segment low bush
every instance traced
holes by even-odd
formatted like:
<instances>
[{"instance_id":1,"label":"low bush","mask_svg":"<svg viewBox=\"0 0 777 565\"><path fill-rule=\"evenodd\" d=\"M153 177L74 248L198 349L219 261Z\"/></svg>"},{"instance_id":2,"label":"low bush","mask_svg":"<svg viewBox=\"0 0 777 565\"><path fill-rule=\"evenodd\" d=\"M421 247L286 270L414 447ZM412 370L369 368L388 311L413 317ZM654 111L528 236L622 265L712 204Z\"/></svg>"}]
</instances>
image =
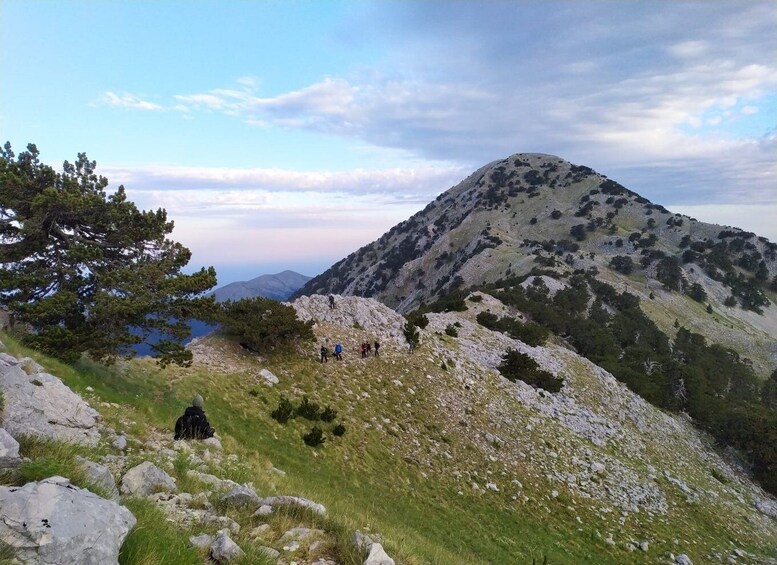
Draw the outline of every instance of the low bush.
<instances>
[{"instance_id":1,"label":"low bush","mask_svg":"<svg viewBox=\"0 0 777 565\"><path fill-rule=\"evenodd\" d=\"M312 421L316 421L321 419L321 410L318 404L309 400L309 398L305 395L300 405L295 410L295 415L299 416Z\"/></svg>"},{"instance_id":2,"label":"low bush","mask_svg":"<svg viewBox=\"0 0 777 565\"><path fill-rule=\"evenodd\" d=\"M510 349L504 355L501 363L497 368L502 375L509 380L513 381L520 380L536 388L540 388L553 393L561 391L563 383L563 379L558 378L546 371L539 369L539 365L529 356L518 351Z\"/></svg>"},{"instance_id":3,"label":"low bush","mask_svg":"<svg viewBox=\"0 0 777 565\"><path fill-rule=\"evenodd\" d=\"M305 444L312 447L316 447L322 445L326 439L323 433L323 430L318 426L313 426L310 431L303 436L303 440Z\"/></svg>"},{"instance_id":4,"label":"low bush","mask_svg":"<svg viewBox=\"0 0 777 565\"><path fill-rule=\"evenodd\" d=\"M326 406L320 416L320 419L325 422L330 422L334 421L337 415L337 411L333 409L329 406Z\"/></svg>"},{"instance_id":5,"label":"low bush","mask_svg":"<svg viewBox=\"0 0 777 565\"><path fill-rule=\"evenodd\" d=\"M279 401L279 405L275 410L271 412L271 417L280 423L283 424L287 423L289 419L293 417L294 413L294 408L291 402L286 398L282 396Z\"/></svg>"},{"instance_id":6,"label":"low bush","mask_svg":"<svg viewBox=\"0 0 777 565\"><path fill-rule=\"evenodd\" d=\"M337 424L333 429L332 431L333 435L340 437L344 435L346 432L346 427L342 424Z\"/></svg>"}]
</instances>

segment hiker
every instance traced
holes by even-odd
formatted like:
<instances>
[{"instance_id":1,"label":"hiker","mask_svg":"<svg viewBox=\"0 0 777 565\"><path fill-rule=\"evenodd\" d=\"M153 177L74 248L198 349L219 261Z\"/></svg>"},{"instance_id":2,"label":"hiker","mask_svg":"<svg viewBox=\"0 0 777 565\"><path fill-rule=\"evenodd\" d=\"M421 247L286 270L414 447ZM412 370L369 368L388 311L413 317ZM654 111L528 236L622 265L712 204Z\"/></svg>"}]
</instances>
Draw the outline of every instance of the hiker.
<instances>
[{"instance_id":1,"label":"hiker","mask_svg":"<svg viewBox=\"0 0 777 565\"><path fill-rule=\"evenodd\" d=\"M361 345L360 352L361 350L361 358L366 358L367 356L367 352L366 343L363 342Z\"/></svg>"},{"instance_id":2,"label":"hiker","mask_svg":"<svg viewBox=\"0 0 777 565\"><path fill-rule=\"evenodd\" d=\"M335 308L335 298L334 296L330 294L328 297L330 310Z\"/></svg>"},{"instance_id":3,"label":"hiker","mask_svg":"<svg viewBox=\"0 0 777 565\"><path fill-rule=\"evenodd\" d=\"M342 360L342 350L343 350L342 346L340 342L338 342L335 346L334 351L334 355L337 360Z\"/></svg>"},{"instance_id":4,"label":"hiker","mask_svg":"<svg viewBox=\"0 0 777 565\"><path fill-rule=\"evenodd\" d=\"M328 351L325 345L322 345L320 350L321 360L320 362L323 363L328 362Z\"/></svg>"},{"instance_id":5,"label":"hiker","mask_svg":"<svg viewBox=\"0 0 777 565\"><path fill-rule=\"evenodd\" d=\"M379 356L379 351L380 345L378 341L376 340L374 343L374 355L375 357Z\"/></svg>"},{"instance_id":6,"label":"hiker","mask_svg":"<svg viewBox=\"0 0 777 565\"><path fill-rule=\"evenodd\" d=\"M371 344L369 341L365 341L366 351L368 357L371 351Z\"/></svg>"},{"instance_id":7,"label":"hiker","mask_svg":"<svg viewBox=\"0 0 777 565\"><path fill-rule=\"evenodd\" d=\"M213 437L215 430L208 422L203 409L203 398L198 394L192 399L192 406L186 408L185 413L176 420L174 440L187 439L204 439Z\"/></svg>"}]
</instances>

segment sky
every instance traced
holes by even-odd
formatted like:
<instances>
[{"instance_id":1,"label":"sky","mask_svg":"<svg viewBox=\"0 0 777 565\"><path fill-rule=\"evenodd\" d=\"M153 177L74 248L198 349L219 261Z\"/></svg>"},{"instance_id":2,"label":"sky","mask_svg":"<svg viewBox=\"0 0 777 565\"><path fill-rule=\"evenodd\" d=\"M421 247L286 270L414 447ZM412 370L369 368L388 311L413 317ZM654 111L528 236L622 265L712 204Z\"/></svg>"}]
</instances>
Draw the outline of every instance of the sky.
<instances>
[{"instance_id":1,"label":"sky","mask_svg":"<svg viewBox=\"0 0 777 565\"><path fill-rule=\"evenodd\" d=\"M43 161L57 168L84 151L114 188L123 183L130 199L143 209L165 208L176 227L171 237L193 250L191 268L215 265L221 284L288 269L312 276L371 241L485 164L521 152L548 153L594 169L659 204L701 220L740 227L777 241L777 0L679 2L673 1L333 1L68 1L0 0L0 137L18 151L35 142Z\"/></svg>"}]
</instances>

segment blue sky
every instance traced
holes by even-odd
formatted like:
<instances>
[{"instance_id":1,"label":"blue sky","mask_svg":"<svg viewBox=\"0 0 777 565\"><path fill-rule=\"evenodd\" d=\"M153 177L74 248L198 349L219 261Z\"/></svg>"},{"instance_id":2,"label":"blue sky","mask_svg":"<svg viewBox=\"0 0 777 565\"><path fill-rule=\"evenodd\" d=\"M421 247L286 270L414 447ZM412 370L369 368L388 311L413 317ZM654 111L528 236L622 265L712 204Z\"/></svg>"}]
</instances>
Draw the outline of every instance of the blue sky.
<instances>
[{"instance_id":1,"label":"blue sky","mask_svg":"<svg viewBox=\"0 0 777 565\"><path fill-rule=\"evenodd\" d=\"M738 226L777 239L777 1L483 2L382 1L56 2L1 0L0 5L0 136L19 149L36 142L45 162L56 165L84 150L115 186L123 182L130 197L143 208L165 207L177 226L173 236L193 250L193 265L216 265L221 284L287 268L313 275L375 238L483 164L519 152L545 152L592 167L658 203L703 220Z\"/></svg>"}]
</instances>

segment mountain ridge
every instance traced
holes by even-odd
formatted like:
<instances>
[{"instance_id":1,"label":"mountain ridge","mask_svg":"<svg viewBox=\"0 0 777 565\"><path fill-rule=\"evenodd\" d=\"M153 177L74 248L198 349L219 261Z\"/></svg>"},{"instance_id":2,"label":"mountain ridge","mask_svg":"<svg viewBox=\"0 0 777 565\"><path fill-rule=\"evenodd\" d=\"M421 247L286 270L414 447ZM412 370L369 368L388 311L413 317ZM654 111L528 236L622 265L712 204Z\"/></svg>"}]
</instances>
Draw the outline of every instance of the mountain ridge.
<instances>
[{"instance_id":1,"label":"mountain ridge","mask_svg":"<svg viewBox=\"0 0 777 565\"><path fill-rule=\"evenodd\" d=\"M279 273L261 275L246 281L236 281L215 289L212 293L218 302L230 300L238 300L257 297L263 297L281 301L285 300L312 278L287 269Z\"/></svg>"}]
</instances>

